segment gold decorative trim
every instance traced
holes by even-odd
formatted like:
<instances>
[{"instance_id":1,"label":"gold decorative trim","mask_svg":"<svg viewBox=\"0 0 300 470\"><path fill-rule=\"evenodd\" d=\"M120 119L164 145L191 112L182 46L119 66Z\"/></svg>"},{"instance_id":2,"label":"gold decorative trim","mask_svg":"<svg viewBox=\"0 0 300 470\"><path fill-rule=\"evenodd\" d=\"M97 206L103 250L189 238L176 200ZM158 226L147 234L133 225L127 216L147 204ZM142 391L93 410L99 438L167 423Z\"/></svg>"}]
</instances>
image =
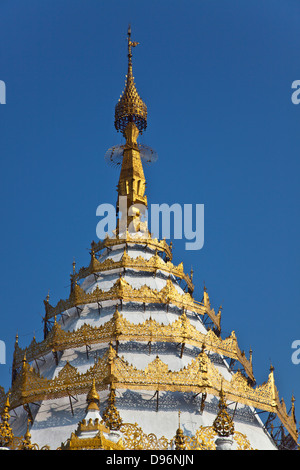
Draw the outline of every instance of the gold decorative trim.
<instances>
[{"instance_id":1,"label":"gold decorative trim","mask_svg":"<svg viewBox=\"0 0 300 470\"><path fill-rule=\"evenodd\" d=\"M169 261L165 262L157 253L148 260L141 256L134 258L129 256L125 248L122 258L118 261L114 261L111 259L107 259L102 262L98 261L93 250L91 253L91 261L89 266L81 268L78 273L71 277L75 280L80 280L92 274L118 269L124 269L124 268L156 273L158 270L174 275L174 276L184 280L187 284L190 291L193 292L194 286L190 277L190 276L184 273L183 263L181 262L178 266L174 266L172 262Z\"/></svg>"},{"instance_id":2,"label":"gold decorative trim","mask_svg":"<svg viewBox=\"0 0 300 470\"><path fill-rule=\"evenodd\" d=\"M120 432L122 433L124 448L127 450L168 450L170 447L170 441L163 436L159 438L153 433L147 434L143 431L141 427L136 424L138 423L125 423L120 426Z\"/></svg>"},{"instance_id":3,"label":"gold decorative trim","mask_svg":"<svg viewBox=\"0 0 300 470\"><path fill-rule=\"evenodd\" d=\"M151 249L156 250L159 252L165 252L169 260L172 260L172 250L171 248L172 244L168 245L165 239L159 240L156 238L142 236L132 236L128 231L124 237L120 236L114 238L107 236L104 240L97 243L93 241L91 245L91 249L96 253L106 248L111 248L114 246L127 244L130 245L145 245Z\"/></svg>"},{"instance_id":4,"label":"gold decorative trim","mask_svg":"<svg viewBox=\"0 0 300 470\"><path fill-rule=\"evenodd\" d=\"M48 301L44 301L46 313L44 320L45 322L71 308L82 305L96 303L109 300L116 300L120 299L125 302L158 303L168 305L172 304L182 309L194 312L203 315L207 314L220 331L220 327L221 311L216 315L210 304L205 304L194 300L192 296L188 293L180 294L177 290L172 281L168 279L165 286L159 291L148 286L144 285L138 289L133 288L126 280L120 277L109 290L102 290L97 286L93 292L89 294L84 291L78 284L76 284L68 299L59 301L56 307L51 306Z\"/></svg>"},{"instance_id":5,"label":"gold decorative trim","mask_svg":"<svg viewBox=\"0 0 300 470\"><path fill-rule=\"evenodd\" d=\"M221 387L219 405L219 410L217 415L213 423L213 428L217 435L221 437L228 437L233 434L234 434L234 424L232 418L228 413L226 407L227 409L227 407L224 394L222 389Z\"/></svg>"},{"instance_id":6,"label":"gold decorative trim","mask_svg":"<svg viewBox=\"0 0 300 470\"><path fill-rule=\"evenodd\" d=\"M242 365L246 373L252 382L255 382L251 361L247 359L244 352L239 349L234 330L229 337L223 340L210 329L206 334L202 333L192 325L184 311L178 319L171 323L166 325L162 324L151 318L148 319L141 323L137 324L133 323L128 320L116 309L115 313L109 321L99 327L95 327L85 323L79 328L72 332L67 332L55 321L52 329L47 336L45 340L38 344L34 338L27 348L21 349L16 342L14 356L14 369L16 369L21 365L25 352L28 363L52 352L62 351L66 349L101 343L108 343L112 340L121 341L166 342L180 343L182 345L181 354L183 354L184 346L189 345L198 347L200 349L204 344L207 349L239 361Z\"/></svg>"},{"instance_id":7,"label":"gold decorative trim","mask_svg":"<svg viewBox=\"0 0 300 470\"><path fill-rule=\"evenodd\" d=\"M10 402L9 398L10 394L8 394L5 401L4 407L1 414L0 431L0 447L10 447L12 444L14 439L14 435L12 431L11 427L9 423L10 417L9 411L10 407Z\"/></svg>"},{"instance_id":8,"label":"gold decorative trim","mask_svg":"<svg viewBox=\"0 0 300 470\"><path fill-rule=\"evenodd\" d=\"M186 450L216 450L216 446L215 441L218 435L212 426L200 426L197 430L194 436L188 436L182 435L185 443L183 449ZM235 443L235 450L255 450L251 445L249 441L245 435L239 432L234 431L232 438Z\"/></svg>"},{"instance_id":9,"label":"gold decorative trim","mask_svg":"<svg viewBox=\"0 0 300 470\"><path fill-rule=\"evenodd\" d=\"M125 88L115 108L115 127L117 131L124 132L129 122L134 122L141 133L147 128L147 107L139 95L135 86L132 68L132 47L135 47L140 43L131 41L131 30L129 27L128 32L128 72L126 77Z\"/></svg>"},{"instance_id":10,"label":"gold decorative trim","mask_svg":"<svg viewBox=\"0 0 300 470\"><path fill-rule=\"evenodd\" d=\"M83 450L87 449L94 450L100 449L107 450L125 450L121 439L116 443L104 437L102 430L100 429L97 434L97 435L91 438L82 438L78 436L73 432L70 437L64 445L63 442L58 450Z\"/></svg>"},{"instance_id":11,"label":"gold decorative trim","mask_svg":"<svg viewBox=\"0 0 300 470\"><path fill-rule=\"evenodd\" d=\"M200 426L197 430L194 436L186 436L181 429L177 430L176 436L168 440L165 436L158 437L153 433L148 434L143 431L142 427L135 423L123 423L119 430L122 435L122 437L114 447L112 442L103 438L103 432L99 431L95 437L89 438L80 438L73 432L71 438L67 440L66 444L62 444L59 450L105 449L108 450L173 450L216 450L215 440L218 436L212 426ZM235 443L235 450L254 450L246 436L239 432L234 432L232 438Z\"/></svg>"},{"instance_id":12,"label":"gold decorative trim","mask_svg":"<svg viewBox=\"0 0 300 470\"><path fill-rule=\"evenodd\" d=\"M216 450L215 439L216 441L217 435L212 426L200 426L197 430L194 436L185 436L185 450Z\"/></svg>"},{"instance_id":13,"label":"gold decorative trim","mask_svg":"<svg viewBox=\"0 0 300 470\"><path fill-rule=\"evenodd\" d=\"M119 430L121 425L122 425L122 420L118 411L115 405L115 399L116 395L115 392L115 388L113 384L111 384L109 397L108 400L108 405L103 414L103 420L110 430Z\"/></svg>"},{"instance_id":14,"label":"gold decorative trim","mask_svg":"<svg viewBox=\"0 0 300 470\"><path fill-rule=\"evenodd\" d=\"M138 390L175 391L198 393L204 393L219 396L221 389L226 395L227 399L266 411L275 413L297 443L297 429L293 413L289 416L286 411L285 404L280 402L274 380L273 369L269 375L268 381L260 386L254 387L249 386L247 379L239 371L233 375L230 381L225 380L222 375L212 363L204 350L187 366L177 371L170 371L168 366L158 356L143 370L139 370L118 356L111 344L106 354L84 373L79 373L77 369L68 363L63 368L55 379L49 380L42 377L24 360L21 371L12 386L11 393L11 407L13 408L25 403L57 398L70 395L85 394L89 391L89 384L95 379L97 390L103 390L113 383L114 388Z\"/></svg>"}]
</instances>

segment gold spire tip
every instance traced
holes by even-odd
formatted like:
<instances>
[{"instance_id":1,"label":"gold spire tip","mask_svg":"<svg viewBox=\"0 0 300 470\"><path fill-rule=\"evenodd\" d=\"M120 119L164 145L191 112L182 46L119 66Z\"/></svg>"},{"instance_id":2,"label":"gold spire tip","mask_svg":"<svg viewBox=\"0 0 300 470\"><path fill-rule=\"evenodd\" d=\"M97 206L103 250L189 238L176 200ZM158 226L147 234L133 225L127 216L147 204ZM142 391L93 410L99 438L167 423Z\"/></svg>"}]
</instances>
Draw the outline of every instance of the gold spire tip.
<instances>
[{"instance_id":1,"label":"gold spire tip","mask_svg":"<svg viewBox=\"0 0 300 470\"><path fill-rule=\"evenodd\" d=\"M131 40L131 26L129 25L127 34L128 48L128 72L126 76L125 87L123 92L115 108L115 127L117 131L124 132L129 122L134 122L141 134L146 129L147 125L147 107L140 97L136 89L132 69L132 48L137 46L139 43Z\"/></svg>"}]
</instances>

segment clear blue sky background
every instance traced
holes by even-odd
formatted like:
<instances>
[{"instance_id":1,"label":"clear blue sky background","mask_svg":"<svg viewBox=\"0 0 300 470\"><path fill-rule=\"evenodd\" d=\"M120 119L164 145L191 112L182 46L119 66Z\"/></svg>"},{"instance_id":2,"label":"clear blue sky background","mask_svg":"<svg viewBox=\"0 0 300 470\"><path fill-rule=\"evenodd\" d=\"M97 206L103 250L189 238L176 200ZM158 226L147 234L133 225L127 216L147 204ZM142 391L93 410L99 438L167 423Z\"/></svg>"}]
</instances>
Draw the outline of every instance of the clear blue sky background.
<instances>
[{"instance_id":1,"label":"clear blue sky background","mask_svg":"<svg viewBox=\"0 0 300 470\"><path fill-rule=\"evenodd\" d=\"M7 104L0 107L1 285L1 314L0 337L7 345L7 365L0 365L0 384L8 390L14 341L17 331L21 347L27 346L35 333L37 340L42 340L43 301L49 289L51 305L69 296L69 277L74 256L78 268L89 263L89 243L96 238L96 208L101 202L115 203L119 172L104 163L105 150L123 141L113 128L114 107L123 89L127 64L126 37L128 22L132 23L132 38L142 44L134 50L134 74L139 92L149 107L148 131L142 136L142 142L153 147L159 154L159 161L146 171L149 203L205 204L205 246L198 252L184 250L184 241L174 242L174 263L183 262L187 272L194 266L195 298L201 300L204 280L215 310L223 304L222 338L235 330L241 349L253 349L254 373L259 384L267 380L270 364L274 365L276 384L289 409L291 394L295 395L300 420L300 367L291 362L291 343L300 337L299 310L299 187L300 107L291 103L291 83L300 78L299 52L300 40L300 4L298 0L238 0L157 1L47 0L2 0L0 7L0 77L7 85Z\"/></svg>"}]
</instances>

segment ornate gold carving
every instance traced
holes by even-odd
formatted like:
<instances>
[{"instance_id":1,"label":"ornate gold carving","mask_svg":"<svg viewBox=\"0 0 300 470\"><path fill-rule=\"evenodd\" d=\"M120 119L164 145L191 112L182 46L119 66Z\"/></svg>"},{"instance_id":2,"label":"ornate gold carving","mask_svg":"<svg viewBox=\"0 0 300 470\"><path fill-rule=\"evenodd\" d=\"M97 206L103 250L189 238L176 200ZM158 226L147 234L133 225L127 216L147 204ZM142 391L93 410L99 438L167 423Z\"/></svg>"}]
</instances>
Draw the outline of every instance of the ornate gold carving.
<instances>
[{"instance_id":1,"label":"ornate gold carving","mask_svg":"<svg viewBox=\"0 0 300 470\"><path fill-rule=\"evenodd\" d=\"M185 450L215 450L216 448L215 444L215 440L217 436L212 426L203 427L205 426L200 426L197 430L194 436L185 436L186 441L186 445Z\"/></svg>"},{"instance_id":2,"label":"ornate gold carving","mask_svg":"<svg viewBox=\"0 0 300 470\"><path fill-rule=\"evenodd\" d=\"M186 439L181 428L180 423L180 410L178 413L178 427L174 440L175 450L182 450L186 449Z\"/></svg>"},{"instance_id":3,"label":"ornate gold carving","mask_svg":"<svg viewBox=\"0 0 300 470\"><path fill-rule=\"evenodd\" d=\"M121 439L116 443L110 440L104 436L102 428L97 432L97 435L91 438L85 438L79 437L76 433L72 433L70 439L68 439L66 443L62 443L58 450L83 450L87 449L92 450L97 450L101 449L106 450L124 450L123 443Z\"/></svg>"},{"instance_id":4,"label":"ornate gold carving","mask_svg":"<svg viewBox=\"0 0 300 470\"><path fill-rule=\"evenodd\" d=\"M159 438L153 433L147 434L143 432L142 428L135 423L133 424L129 423L125 423L120 426L120 431L123 437L124 448L129 450L167 450L170 444L168 439L163 436Z\"/></svg>"},{"instance_id":5,"label":"ornate gold carving","mask_svg":"<svg viewBox=\"0 0 300 470\"><path fill-rule=\"evenodd\" d=\"M108 258L102 263L98 261L93 250L91 253L91 260L90 265L86 268L81 268L77 274L73 277L78 280L86 277L91 274L117 269L124 269L124 268L156 273L159 270L173 275L181 279L185 280L190 291L193 292L194 286L190 277L184 273L183 264L181 262L178 266L174 266L171 261L165 262L157 253L148 260L141 256L134 258L130 257L124 248L124 252L122 257L118 262Z\"/></svg>"},{"instance_id":6,"label":"ornate gold carving","mask_svg":"<svg viewBox=\"0 0 300 470\"><path fill-rule=\"evenodd\" d=\"M127 229L133 234L140 231L145 232L145 236L149 236L149 232L147 227L147 223L142 223L138 206L133 206L140 203L145 209L147 206L147 197L145 194L146 182L144 174L143 167L137 142L137 138L139 133L138 129L134 122L129 122L124 132L126 139L126 143L124 147L122 165L118 185L118 193L117 210L120 211L120 197L126 197L126 213L122 210L121 216L118 220L117 230L116 233L119 234L125 233Z\"/></svg>"},{"instance_id":7,"label":"ornate gold carving","mask_svg":"<svg viewBox=\"0 0 300 470\"><path fill-rule=\"evenodd\" d=\"M106 433L110 432L109 428L107 428L103 422L102 420L101 423L97 417L95 420L89 419L88 422L84 419L79 423L76 431L75 432L76 436L84 432L92 432L101 430Z\"/></svg>"},{"instance_id":8,"label":"ornate gold carving","mask_svg":"<svg viewBox=\"0 0 300 470\"><path fill-rule=\"evenodd\" d=\"M121 425L122 425L122 420L118 411L115 405L115 388L113 384L111 384L109 397L108 400L108 405L106 409L103 414L103 420L109 429L114 430L119 430Z\"/></svg>"},{"instance_id":9,"label":"ornate gold carving","mask_svg":"<svg viewBox=\"0 0 300 470\"><path fill-rule=\"evenodd\" d=\"M159 252L165 252L169 260L172 260L172 254L171 245L172 244L168 245L165 239L159 240L158 239L143 235L143 237L137 235L135 236L127 232L125 236L111 237L107 237L102 241L97 242L92 242L91 249L96 253L106 248L111 248L115 246L122 245L145 245L151 249L156 250Z\"/></svg>"},{"instance_id":10,"label":"ornate gold carving","mask_svg":"<svg viewBox=\"0 0 300 470\"><path fill-rule=\"evenodd\" d=\"M146 434L140 426L136 423L125 423L120 426L120 431L122 435L123 450L168 450L172 449L179 450L216 450L215 440L218 436L211 425L206 427L200 426L194 436L185 436L179 427L175 436L170 440L163 436L158 438L155 433ZM76 450L84 448L97 449L103 448L103 441L101 442L99 434L96 438L86 439L79 439L73 434L71 438L71 445L60 447L64 450L68 448ZM233 436L233 441L235 441L237 450L254 450L245 435L239 432L235 432ZM180 434L180 443L178 441Z\"/></svg>"},{"instance_id":11,"label":"ornate gold carving","mask_svg":"<svg viewBox=\"0 0 300 470\"><path fill-rule=\"evenodd\" d=\"M172 342L176 343L187 344L201 348L204 343L207 349L237 360L241 363L250 379L254 382L254 378L251 363L239 349L235 333L233 331L230 336L223 340L210 329L206 334L202 333L192 325L184 312L177 320L170 324L164 325L151 318L139 324L135 324L125 319L117 308L111 320L99 327L94 327L88 324L84 324L79 328L72 332L65 332L55 320L53 327L44 341L38 344L34 338L27 349L21 349L18 343L15 344L14 361L14 367L16 368L22 363L25 352L28 362L46 355L51 351L55 352L64 350L69 348L78 347L100 343L107 343L114 339L118 341Z\"/></svg>"},{"instance_id":12,"label":"ornate gold carving","mask_svg":"<svg viewBox=\"0 0 300 470\"><path fill-rule=\"evenodd\" d=\"M197 430L194 436L185 436L180 428L180 440L181 444L178 444L178 430L175 437L170 440L164 437L157 437L154 433L146 434L140 426L136 423L123 423L119 429L122 434L122 438L114 448L111 442L103 438L103 433L99 432L97 436L89 439L78 438L74 432L66 444L62 444L60 450L102 449L123 450L168 450L172 449L179 450L216 450L215 441L217 435L211 426L206 427L200 426ZM233 440L235 441L237 450L254 450L245 435L236 431L233 436Z\"/></svg>"},{"instance_id":13,"label":"ornate gold carving","mask_svg":"<svg viewBox=\"0 0 300 470\"><path fill-rule=\"evenodd\" d=\"M3 412L4 410L5 405L6 401L9 396L9 394L6 394L4 389L1 385L0 388L0 412Z\"/></svg>"},{"instance_id":14,"label":"ornate gold carving","mask_svg":"<svg viewBox=\"0 0 300 470\"><path fill-rule=\"evenodd\" d=\"M20 449L23 450L38 450L38 448L37 444L35 444L31 443L31 435L29 430L30 420L28 420L27 425L27 430L21 442Z\"/></svg>"},{"instance_id":15,"label":"ornate gold carving","mask_svg":"<svg viewBox=\"0 0 300 470\"><path fill-rule=\"evenodd\" d=\"M243 434L239 432L235 431L233 437L233 438L236 443L236 450L255 450L251 445L246 436Z\"/></svg>"},{"instance_id":16,"label":"ornate gold carving","mask_svg":"<svg viewBox=\"0 0 300 470\"><path fill-rule=\"evenodd\" d=\"M77 428L75 432L75 436L79 436L85 433L86 432L94 432L98 433L99 432L108 434L110 433L110 429L106 427L104 422L99 420L97 417L95 420L89 419L88 422L84 419L80 422L79 423Z\"/></svg>"},{"instance_id":17,"label":"ornate gold carving","mask_svg":"<svg viewBox=\"0 0 300 470\"><path fill-rule=\"evenodd\" d=\"M239 371L233 375L230 381L224 380L222 375L212 363L204 350L187 366L177 371L171 371L168 366L158 356L143 370L137 369L118 356L111 344L106 354L84 373L80 374L76 368L67 363L55 379L49 380L41 377L24 361L21 372L13 384L11 392L11 407L15 407L25 403L64 396L87 393L87 387L94 378L98 390L106 389L111 383L116 388L138 390L162 390L198 393L200 392L219 396L221 388L230 400L270 412L276 413L281 421L293 438L297 443L297 429L293 416L287 415L285 407L280 401L274 381L273 370L269 374L268 381L260 386L254 387L249 386L247 379Z\"/></svg>"},{"instance_id":18,"label":"ornate gold carving","mask_svg":"<svg viewBox=\"0 0 300 470\"><path fill-rule=\"evenodd\" d=\"M216 450L215 441L218 435L212 426L200 426L197 430L194 436L183 436L185 443L183 450ZM246 436L244 434L235 431L232 437L235 444L236 450L254 450ZM174 440L175 443L176 436Z\"/></svg>"},{"instance_id":19,"label":"ornate gold carving","mask_svg":"<svg viewBox=\"0 0 300 470\"><path fill-rule=\"evenodd\" d=\"M93 379L92 386L90 390L87 395L87 401L88 405L87 410L99 410L99 401L100 403L99 395L96 390L95 381L94 377Z\"/></svg>"},{"instance_id":20,"label":"ornate gold carving","mask_svg":"<svg viewBox=\"0 0 300 470\"><path fill-rule=\"evenodd\" d=\"M30 420L28 419L27 427L27 431L23 437L18 437L14 435L9 423L10 418L9 411L10 407L10 403L9 399L10 393L8 393L5 403L3 411L1 415L0 432L0 446L12 450L40 450L38 445L34 443L31 443L31 435L29 429ZM49 446L45 446L40 449L43 450L48 450Z\"/></svg>"},{"instance_id":21,"label":"ornate gold carving","mask_svg":"<svg viewBox=\"0 0 300 470\"><path fill-rule=\"evenodd\" d=\"M222 388L220 392L219 411L214 421L213 426L214 431L221 437L228 437L233 434L234 434L234 425L232 419L229 415L226 409L227 408L224 395Z\"/></svg>"},{"instance_id":22,"label":"ornate gold carving","mask_svg":"<svg viewBox=\"0 0 300 470\"><path fill-rule=\"evenodd\" d=\"M6 401L1 415L0 432L0 447L10 447L13 441L14 437L11 427L9 423L10 417L9 411L10 407L9 394L6 398Z\"/></svg>"},{"instance_id":23,"label":"ornate gold carving","mask_svg":"<svg viewBox=\"0 0 300 470\"><path fill-rule=\"evenodd\" d=\"M159 291L151 288L145 285L138 289L133 288L126 280L120 277L108 291L102 290L97 286L93 292L89 294L84 291L78 284L76 284L68 299L59 301L56 307L52 307L49 303L45 301L45 308L46 312L45 321L73 307L81 305L96 303L108 300L116 300L120 299L124 301L132 301L144 303L152 303L171 304L183 309L203 315L207 314L219 330L220 328L220 313L216 315L213 309L208 305L195 301L189 293L179 294L172 281L168 279L165 286Z\"/></svg>"}]
</instances>

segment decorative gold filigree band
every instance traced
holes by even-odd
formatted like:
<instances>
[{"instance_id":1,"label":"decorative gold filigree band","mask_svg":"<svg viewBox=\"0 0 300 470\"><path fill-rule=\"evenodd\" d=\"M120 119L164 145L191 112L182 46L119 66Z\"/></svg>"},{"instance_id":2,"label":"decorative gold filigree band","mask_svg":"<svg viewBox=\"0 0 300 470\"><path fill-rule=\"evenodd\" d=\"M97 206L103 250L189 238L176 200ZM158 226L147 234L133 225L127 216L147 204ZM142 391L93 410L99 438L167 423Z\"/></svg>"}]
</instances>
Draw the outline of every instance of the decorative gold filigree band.
<instances>
[{"instance_id":1,"label":"decorative gold filigree band","mask_svg":"<svg viewBox=\"0 0 300 470\"><path fill-rule=\"evenodd\" d=\"M67 363L55 378L51 380L41 377L24 359L21 370L11 388L11 407L14 408L23 404L48 399L53 399L65 396L88 393L91 384L94 379L98 390L103 390L112 384L116 389L147 390L161 391L203 393L219 396L222 389L226 395L227 399L266 411L275 413L297 443L297 430L293 412L289 417L283 400L279 400L278 393L275 387L273 369L271 371L267 382L255 388L249 385L246 377L239 371L234 374L230 381L224 379L222 375L210 360L204 350L187 366L178 371L170 371L169 366L158 357L147 366L145 370L140 370L133 366L117 355L111 344L106 354L84 373L79 373L76 368Z\"/></svg>"}]
</instances>

